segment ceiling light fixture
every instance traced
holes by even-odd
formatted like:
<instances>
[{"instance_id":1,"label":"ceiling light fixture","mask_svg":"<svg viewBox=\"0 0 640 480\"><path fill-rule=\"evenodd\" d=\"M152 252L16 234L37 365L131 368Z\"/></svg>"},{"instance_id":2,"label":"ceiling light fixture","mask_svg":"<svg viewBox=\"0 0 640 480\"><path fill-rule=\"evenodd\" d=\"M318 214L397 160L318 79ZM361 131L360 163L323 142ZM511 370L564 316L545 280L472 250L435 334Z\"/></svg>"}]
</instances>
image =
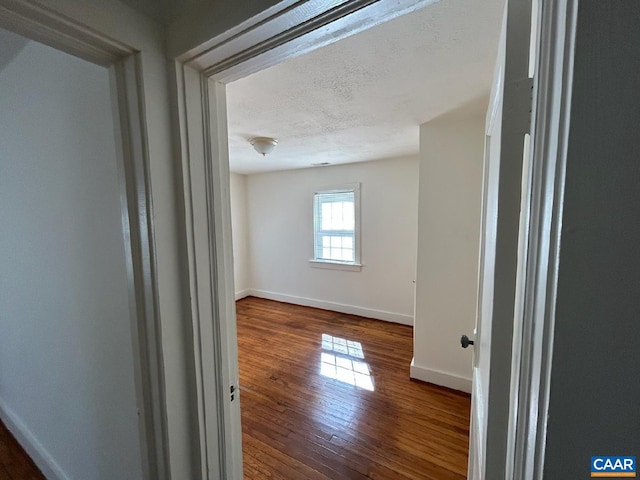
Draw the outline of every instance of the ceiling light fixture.
<instances>
[{"instance_id":1,"label":"ceiling light fixture","mask_svg":"<svg viewBox=\"0 0 640 480\"><path fill-rule=\"evenodd\" d=\"M264 156L267 154L271 153L276 146L278 142L274 139L269 137L256 137L249 140L249 141L256 151L258 153Z\"/></svg>"}]
</instances>

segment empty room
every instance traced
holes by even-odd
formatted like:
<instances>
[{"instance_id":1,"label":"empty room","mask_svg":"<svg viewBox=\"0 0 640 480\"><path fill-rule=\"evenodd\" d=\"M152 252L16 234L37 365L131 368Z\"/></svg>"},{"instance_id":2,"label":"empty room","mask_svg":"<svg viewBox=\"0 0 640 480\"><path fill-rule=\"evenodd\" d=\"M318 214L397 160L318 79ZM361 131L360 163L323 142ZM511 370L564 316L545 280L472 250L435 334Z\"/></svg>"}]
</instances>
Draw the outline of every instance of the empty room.
<instances>
[{"instance_id":1,"label":"empty room","mask_svg":"<svg viewBox=\"0 0 640 480\"><path fill-rule=\"evenodd\" d=\"M466 479L472 362L471 351L460 348L460 335L473 333L477 301L485 119L498 42L503 3L498 1L481 6L467 1L438 3L228 84L227 88L230 184L244 470L245 478L311 478L326 479L403 478Z\"/></svg>"}]
</instances>

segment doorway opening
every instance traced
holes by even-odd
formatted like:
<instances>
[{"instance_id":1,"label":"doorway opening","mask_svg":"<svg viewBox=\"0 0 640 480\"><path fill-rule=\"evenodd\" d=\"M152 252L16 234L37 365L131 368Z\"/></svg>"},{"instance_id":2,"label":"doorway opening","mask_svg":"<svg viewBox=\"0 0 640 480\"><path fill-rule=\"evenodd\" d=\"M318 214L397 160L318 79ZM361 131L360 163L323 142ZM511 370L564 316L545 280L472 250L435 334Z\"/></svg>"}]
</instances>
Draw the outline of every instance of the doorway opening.
<instances>
[{"instance_id":1,"label":"doorway opening","mask_svg":"<svg viewBox=\"0 0 640 480\"><path fill-rule=\"evenodd\" d=\"M93 478L96 472L114 477L145 476L158 467L149 463L147 447L154 443L145 430L149 391L144 383L148 376L140 333L146 318L137 307L139 283L130 277L140 272L131 252L141 245L129 237L134 223L128 224L127 176L125 162L134 161L121 147L120 119L128 117L117 101L119 84L105 65L96 64L6 30L0 29L3 52L0 65L2 144L2 221L8 233L2 237L2 322L2 393L0 397L0 417L46 477L74 477Z\"/></svg>"},{"instance_id":2,"label":"doorway opening","mask_svg":"<svg viewBox=\"0 0 640 480\"><path fill-rule=\"evenodd\" d=\"M3 270L23 279L3 285L3 312L8 302L28 318L28 322L11 323L17 316L7 316L8 329L23 328L20 341L39 340L43 348L29 352L30 359L2 379L12 383L13 391L3 383L0 411L1 418L47 477L66 477L58 460L69 457L69 452L61 453L70 443L55 437L68 435L68 424L55 425L66 417L52 418L50 413L57 403L65 404L67 420L78 419L86 434L81 440L96 447L79 461L66 464L69 469L84 468L88 478L97 471L112 471L122 466L99 467L105 457L99 453L102 424L111 412L95 412L96 404L89 399L107 387L120 388L120 401L112 402L115 409L132 415L125 424L128 471L139 471L142 477L164 479L168 473L164 393L158 312L153 231L149 229L151 214L144 108L141 101L143 69L137 51L50 9L28 2L17 1L3 6L0 17L3 28L2 74L7 85L3 88L6 120L3 160L3 181L8 182L2 214L19 226L14 232L23 233L13 249L16 255L2 260L17 263L16 268ZM112 367L81 384L79 396L70 392L72 382L100 367L100 357ZM25 349L6 348L4 366L24 357ZM60 95L48 95L47 77L42 71L57 74L52 85ZM42 368L19 375L23 367L41 361ZM122 427L123 417L118 416L106 429ZM95 224L103 213L109 216L108 225ZM34 386L41 387L31 398L22 399ZM54 385L65 374L70 385ZM116 360L110 349L116 345L121 354ZM83 69L92 82L82 85ZM23 280L31 275L41 288ZM32 194L16 205L15 200L26 193ZM95 321L111 315L114 322ZM2 240L15 243L15 237L7 235ZM65 336L54 326L67 327ZM40 376L53 368L55 375ZM56 459L47 447L61 454ZM41 399L43 390L54 391ZM31 187L20 192L22 183ZM45 125L38 112L42 107ZM41 235L51 235L43 243ZM40 127L34 132L32 122Z\"/></svg>"},{"instance_id":3,"label":"doorway opening","mask_svg":"<svg viewBox=\"0 0 640 480\"><path fill-rule=\"evenodd\" d=\"M391 478L404 467L464 477L467 463L468 397L457 397L444 389L428 392L408 380L416 335L412 328L389 324L390 331L365 323L375 336L363 341L357 328L334 331L330 325L361 322L350 313L413 326L418 226L418 188L421 126L439 118L450 130L462 130L471 117L477 125L478 142L464 152L477 163L467 177L477 180L469 201L478 211L464 221L478 227L482 163L482 134L503 3L495 1L492 21L456 24L453 18L465 18L456 10L472 8L470 4L437 4L225 85L229 123L231 220L233 230L235 289L237 304L245 473L258 471L259 458L268 457L274 469L294 468L282 458L292 458L310 468L332 468L322 458L335 455L353 475L365 475L378 469ZM339 270L348 262L321 269L314 265L314 194L357 182L361 191L361 263L356 270ZM451 450L432 450L451 461L444 466L424 448L407 457L408 445L427 441L409 425L421 414L406 405L422 405L421 411L448 403L453 406L447 441L458 442ZM475 307L477 259L470 257L469 286L465 294L470 310L465 320L472 321ZM250 140L255 137L274 137L279 144L263 158L254 151ZM387 359L388 371L376 343L393 344L393 336L407 340L395 346L396 359ZM380 449L364 454L356 436L372 439L381 434ZM322 308L346 314L327 320L319 310L283 305L272 301ZM294 391L304 385L307 391L300 403L325 409L320 412L298 408ZM384 419L365 426L358 421L364 414ZM278 412L277 428L260 423ZM446 54L438 48L438 41L453 45ZM432 418L420 418L425 436ZM397 393L402 391L407 404L398 407ZM309 345L304 354L294 351L298 344ZM355 404L338 403L351 394ZM313 439L301 434L306 431L315 431ZM477 243L465 247L477 254ZM463 355L452 339L455 355ZM383 446L395 449L393 459ZM384 458L394 465L385 471ZM392 434L393 426L407 434ZM323 434L335 440L323 444ZM464 39L455 33L467 29ZM261 410L260 419L249 415ZM352 412L346 421L341 412ZM309 358L303 366L297 358ZM314 449L324 453L314 458ZM449 188L465 188L452 183ZM432 402L423 404L421 396Z\"/></svg>"}]
</instances>

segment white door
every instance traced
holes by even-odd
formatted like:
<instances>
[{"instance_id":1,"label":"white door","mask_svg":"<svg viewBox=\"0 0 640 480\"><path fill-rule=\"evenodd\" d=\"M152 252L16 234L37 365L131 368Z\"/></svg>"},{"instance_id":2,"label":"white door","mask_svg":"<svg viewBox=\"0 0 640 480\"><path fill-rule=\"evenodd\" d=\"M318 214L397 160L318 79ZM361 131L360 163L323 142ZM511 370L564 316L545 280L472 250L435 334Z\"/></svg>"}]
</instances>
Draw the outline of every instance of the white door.
<instances>
[{"instance_id":1,"label":"white door","mask_svg":"<svg viewBox=\"0 0 640 480\"><path fill-rule=\"evenodd\" d=\"M491 345L493 302L493 280L495 269L498 187L500 156L500 129L503 117L498 113L502 106L502 93L491 97L494 108L489 110L485 133L485 152L483 198L479 278L478 307L476 320L474 354L470 444L469 478L475 480L484 478L483 467L485 463L486 430L487 426Z\"/></svg>"},{"instance_id":2,"label":"white door","mask_svg":"<svg viewBox=\"0 0 640 480\"><path fill-rule=\"evenodd\" d=\"M477 315L475 333L469 462L469 480L495 480L507 478L506 470L508 442L511 385L512 343L519 319L513 313L522 311L518 306L521 297L517 292L519 238L521 215L520 207L523 181L523 155L530 122L531 88L529 61L530 52L531 2L511 2L506 5L491 96L486 120L483 198Z\"/></svg>"}]
</instances>

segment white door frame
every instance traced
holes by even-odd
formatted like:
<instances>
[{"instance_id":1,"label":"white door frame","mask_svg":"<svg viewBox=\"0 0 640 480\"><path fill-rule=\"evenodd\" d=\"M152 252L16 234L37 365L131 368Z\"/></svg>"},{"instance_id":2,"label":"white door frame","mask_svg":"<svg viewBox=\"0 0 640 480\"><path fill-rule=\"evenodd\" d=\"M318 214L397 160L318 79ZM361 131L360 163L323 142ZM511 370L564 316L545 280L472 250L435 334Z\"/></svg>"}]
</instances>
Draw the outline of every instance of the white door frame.
<instances>
[{"instance_id":1,"label":"white door frame","mask_svg":"<svg viewBox=\"0 0 640 480\"><path fill-rule=\"evenodd\" d=\"M570 108L578 0L545 0L540 2L538 30L539 34L533 108L534 132L531 159L526 174L530 196L523 199L522 209L529 214L525 227L526 251L524 273L522 328L514 338L514 347L521 351L519 360L514 366L517 370L512 407L517 412L510 427L513 433L513 470L510 480L542 480L543 474L555 317L555 307L567 148L569 133Z\"/></svg>"},{"instance_id":2,"label":"white door frame","mask_svg":"<svg viewBox=\"0 0 640 480\"><path fill-rule=\"evenodd\" d=\"M165 480L169 478L169 464L165 393L159 315L153 215L143 86L140 54L135 49L91 29L46 7L23 0L0 0L0 27L4 28L95 64L109 68L118 157L118 171L120 182L123 229L132 324L131 328L134 357L134 370L143 473L145 480Z\"/></svg>"},{"instance_id":3,"label":"white door frame","mask_svg":"<svg viewBox=\"0 0 640 480\"><path fill-rule=\"evenodd\" d=\"M194 447L200 453L198 470L204 479L242 479L240 410L238 392L237 355L230 210L225 84L429 4L434 0L354 0L297 2L285 0L275 6L179 57L175 62L175 101L182 172L183 205L196 372L197 428ZM519 256L527 261L522 274L526 278L517 289L524 300L522 319L514 338L513 349L520 353L513 366L517 372L514 393L508 401L516 410L509 415L509 429L513 431L511 452L515 451L514 478L541 478L552 336L553 318L552 307L560 215L562 206L563 150L568 130L568 107L572 42L571 12L578 0L546 0L541 2L538 72L534 91L538 92L534 100L535 136L529 164L531 179L523 207L528 215L522 238L526 239ZM532 85L524 80L520 87L527 90ZM231 386L235 388L235 401L231 402ZM525 73L529 65L517 65ZM511 361L511 351L503 359ZM520 230L519 221L511 223Z\"/></svg>"},{"instance_id":4,"label":"white door frame","mask_svg":"<svg viewBox=\"0 0 640 480\"><path fill-rule=\"evenodd\" d=\"M487 312L485 300L487 283L480 276L478 297L477 328L475 349L470 450L469 478L480 480L484 478L513 480L509 474L512 448L510 407L515 404L511 388L518 379L512 364L519 361L520 348L515 340L522 325L521 307L523 286L519 279L522 261L527 256L527 244L522 240L526 233L527 209L522 207L522 197L529 194L528 186L522 182L526 156L526 135L530 134L532 93L532 81L529 77L532 5L532 0L506 2L493 87L486 121L485 156L491 148L491 159L485 158L485 184L483 190L483 204L493 198L494 205L483 205L480 275L485 268L485 233L496 237L492 241L493 259L488 260L493 270L489 281L492 289L488 300L491 304L491 313ZM484 232L485 222L490 222L491 231ZM499 132L493 132L497 121L500 122ZM498 148L493 149L494 140L498 142ZM497 167L495 174L488 171ZM489 334L482 329L488 326ZM488 324L486 314L491 318Z\"/></svg>"},{"instance_id":5,"label":"white door frame","mask_svg":"<svg viewBox=\"0 0 640 480\"><path fill-rule=\"evenodd\" d=\"M566 147L568 142L574 45L578 0L543 0L533 3L537 16L534 36L535 70L530 132L532 141L528 148L528 161L523 162L517 273L516 279L511 371L505 480L542 480L543 475L555 315L555 306L566 159Z\"/></svg>"}]
</instances>

